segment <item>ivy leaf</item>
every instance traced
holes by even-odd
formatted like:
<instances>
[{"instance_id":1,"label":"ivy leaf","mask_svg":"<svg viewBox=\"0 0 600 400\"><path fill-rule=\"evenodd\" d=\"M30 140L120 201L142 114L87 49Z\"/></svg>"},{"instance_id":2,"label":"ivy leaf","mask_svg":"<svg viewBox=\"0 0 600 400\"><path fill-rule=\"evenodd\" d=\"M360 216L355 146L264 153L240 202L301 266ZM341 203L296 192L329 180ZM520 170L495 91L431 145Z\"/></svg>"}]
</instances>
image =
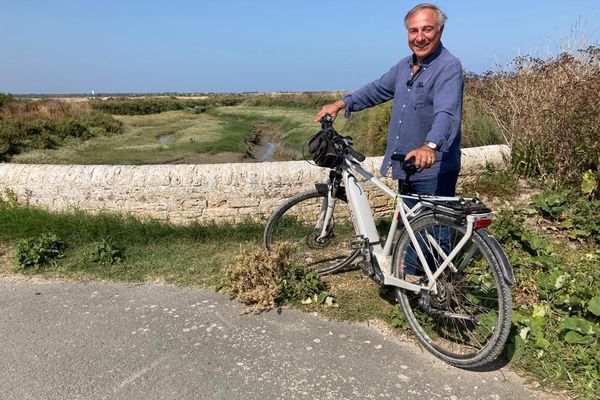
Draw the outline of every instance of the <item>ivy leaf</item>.
<instances>
[{"instance_id":1,"label":"ivy leaf","mask_svg":"<svg viewBox=\"0 0 600 400\"><path fill-rule=\"evenodd\" d=\"M515 362L519 360L524 354L525 346L525 342L520 335L515 335L513 343L509 343L507 347L507 357L510 362Z\"/></svg>"},{"instance_id":2,"label":"ivy leaf","mask_svg":"<svg viewBox=\"0 0 600 400\"><path fill-rule=\"evenodd\" d=\"M588 306L588 311L597 316L600 316L600 296L595 296L589 301Z\"/></svg>"},{"instance_id":3,"label":"ivy leaf","mask_svg":"<svg viewBox=\"0 0 600 400\"><path fill-rule=\"evenodd\" d=\"M520 331L518 337L520 337L524 343L525 340L527 340L528 335L531 329L528 327L523 327Z\"/></svg>"},{"instance_id":4,"label":"ivy leaf","mask_svg":"<svg viewBox=\"0 0 600 400\"><path fill-rule=\"evenodd\" d=\"M540 335L535 338L535 343L536 347L544 349L548 347L550 344L549 340Z\"/></svg>"},{"instance_id":5,"label":"ivy leaf","mask_svg":"<svg viewBox=\"0 0 600 400\"><path fill-rule=\"evenodd\" d=\"M582 176L581 190L583 194L590 195L595 189L596 188L598 183L597 179L597 175L591 169L586 171L585 171Z\"/></svg>"},{"instance_id":6,"label":"ivy leaf","mask_svg":"<svg viewBox=\"0 0 600 400\"><path fill-rule=\"evenodd\" d=\"M592 234L588 231L583 229L576 229L572 231L568 234L568 236L569 238L575 240L579 238L586 238L590 236Z\"/></svg>"},{"instance_id":7,"label":"ivy leaf","mask_svg":"<svg viewBox=\"0 0 600 400\"><path fill-rule=\"evenodd\" d=\"M546 306L543 304L539 304L535 306L533 312L533 317L542 317L542 318L546 315L547 309L546 311Z\"/></svg>"},{"instance_id":8,"label":"ivy leaf","mask_svg":"<svg viewBox=\"0 0 600 400\"><path fill-rule=\"evenodd\" d=\"M566 330L578 332L583 335L593 335L596 333L593 324L585 319L572 317L569 317L564 319L561 323L561 328Z\"/></svg>"},{"instance_id":9,"label":"ivy leaf","mask_svg":"<svg viewBox=\"0 0 600 400\"><path fill-rule=\"evenodd\" d=\"M556 280L554 285L556 289L559 289L564 286L564 284L567 278L569 278L569 275L567 274L563 274L559 276L558 276Z\"/></svg>"},{"instance_id":10,"label":"ivy leaf","mask_svg":"<svg viewBox=\"0 0 600 400\"><path fill-rule=\"evenodd\" d=\"M584 336L574 331L570 331L565 335L564 339L567 343L574 344L585 344L589 343L593 341L593 338L588 336Z\"/></svg>"},{"instance_id":11,"label":"ivy leaf","mask_svg":"<svg viewBox=\"0 0 600 400\"><path fill-rule=\"evenodd\" d=\"M567 219L559 224L558 227L560 229L571 229L575 226L572 220Z\"/></svg>"}]
</instances>

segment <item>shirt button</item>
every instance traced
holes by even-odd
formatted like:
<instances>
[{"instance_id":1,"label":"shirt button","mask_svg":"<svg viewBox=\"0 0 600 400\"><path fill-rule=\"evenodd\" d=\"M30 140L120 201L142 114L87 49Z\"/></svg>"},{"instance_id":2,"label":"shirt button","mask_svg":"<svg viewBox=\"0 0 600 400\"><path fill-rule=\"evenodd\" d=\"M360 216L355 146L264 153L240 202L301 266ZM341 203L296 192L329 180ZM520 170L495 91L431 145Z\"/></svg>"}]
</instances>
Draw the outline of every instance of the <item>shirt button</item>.
<instances>
[{"instance_id":1,"label":"shirt button","mask_svg":"<svg viewBox=\"0 0 600 400\"><path fill-rule=\"evenodd\" d=\"M396 139L399 139L398 135L397 137L396 135Z\"/></svg>"},{"instance_id":2,"label":"shirt button","mask_svg":"<svg viewBox=\"0 0 600 400\"><path fill-rule=\"evenodd\" d=\"M405 108L405 105L401 106L404 108Z\"/></svg>"}]
</instances>

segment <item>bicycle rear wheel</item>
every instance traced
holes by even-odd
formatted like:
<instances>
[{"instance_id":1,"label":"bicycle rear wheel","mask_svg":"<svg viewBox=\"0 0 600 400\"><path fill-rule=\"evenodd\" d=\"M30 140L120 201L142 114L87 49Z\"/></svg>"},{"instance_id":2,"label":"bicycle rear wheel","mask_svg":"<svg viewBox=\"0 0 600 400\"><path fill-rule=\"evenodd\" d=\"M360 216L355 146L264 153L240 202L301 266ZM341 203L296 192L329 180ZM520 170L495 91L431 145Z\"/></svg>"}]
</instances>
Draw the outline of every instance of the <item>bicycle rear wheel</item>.
<instances>
[{"instance_id":1,"label":"bicycle rear wheel","mask_svg":"<svg viewBox=\"0 0 600 400\"><path fill-rule=\"evenodd\" d=\"M292 258L294 264L303 266L314 270L321 274L331 273L346 267L359 255L360 251L352 249L351 244L355 234L348 205L342 199L337 199L332 220L327 228L325 237L317 241L322 232L323 217L327 207L327 196L315 190L299 193L290 199L276 210L269 219L266 225L263 238L265 247L270 250L282 243L289 243L295 246L296 250Z\"/></svg>"},{"instance_id":2,"label":"bicycle rear wheel","mask_svg":"<svg viewBox=\"0 0 600 400\"><path fill-rule=\"evenodd\" d=\"M437 294L422 291L418 294L408 290L397 289L397 297L409 324L420 342L432 353L442 360L459 367L471 368L486 364L496 358L506 342L510 329L512 308L511 291L503 276L503 269L510 270L506 258L497 255L503 254L499 245L484 228L473 232L471 237L453 260L456 272L447 267L436 280ZM446 257L465 235L465 227L454 218L437 214L427 214L414 221L411 225L429 266L434 273ZM397 242L393 258L394 272L397 277L411 280L420 279L423 283L427 282L423 267L406 230Z\"/></svg>"}]
</instances>

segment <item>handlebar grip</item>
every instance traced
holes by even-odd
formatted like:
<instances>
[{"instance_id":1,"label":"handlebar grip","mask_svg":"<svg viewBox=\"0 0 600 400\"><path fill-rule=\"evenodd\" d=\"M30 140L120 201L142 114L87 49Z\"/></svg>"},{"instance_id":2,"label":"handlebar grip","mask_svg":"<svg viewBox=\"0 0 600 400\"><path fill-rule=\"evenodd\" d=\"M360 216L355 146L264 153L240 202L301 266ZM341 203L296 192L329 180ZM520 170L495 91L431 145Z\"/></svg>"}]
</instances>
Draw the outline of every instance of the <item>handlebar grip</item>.
<instances>
[{"instance_id":1,"label":"handlebar grip","mask_svg":"<svg viewBox=\"0 0 600 400\"><path fill-rule=\"evenodd\" d=\"M416 158L414 157L409 158L411 159L405 160L403 161L402 166L408 176L414 175L417 171L416 162Z\"/></svg>"},{"instance_id":2,"label":"handlebar grip","mask_svg":"<svg viewBox=\"0 0 600 400\"><path fill-rule=\"evenodd\" d=\"M322 117L320 121L321 123L321 128L322 130L326 130L333 127L333 116L329 114L326 114L326 115Z\"/></svg>"},{"instance_id":3,"label":"handlebar grip","mask_svg":"<svg viewBox=\"0 0 600 400\"><path fill-rule=\"evenodd\" d=\"M406 174L410 176L415 174L417 171L416 162L416 158L414 157L409 158L411 159L406 159L404 154L393 154L391 157L392 160L401 162L402 167L406 173Z\"/></svg>"},{"instance_id":4,"label":"handlebar grip","mask_svg":"<svg viewBox=\"0 0 600 400\"><path fill-rule=\"evenodd\" d=\"M353 148L349 146L347 149L348 153L358 161L361 162L365 160L366 159L365 155L359 152Z\"/></svg>"}]
</instances>

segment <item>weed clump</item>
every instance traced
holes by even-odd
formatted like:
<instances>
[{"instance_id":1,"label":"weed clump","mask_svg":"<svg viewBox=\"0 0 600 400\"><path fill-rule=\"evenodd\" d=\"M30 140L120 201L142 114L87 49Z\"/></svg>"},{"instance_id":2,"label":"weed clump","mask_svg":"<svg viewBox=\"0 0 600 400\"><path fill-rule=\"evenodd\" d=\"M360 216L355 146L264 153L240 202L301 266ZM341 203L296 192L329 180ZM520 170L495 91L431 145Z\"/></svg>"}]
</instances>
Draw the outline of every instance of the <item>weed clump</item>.
<instances>
[{"instance_id":1,"label":"weed clump","mask_svg":"<svg viewBox=\"0 0 600 400\"><path fill-rule=\"evenodd\" d=\"M88 259L90 261L98 264L111 265L122 262L124 258L124 248L118 244L109 236L96 243L91 253L89 254Z\"/></svg>"},{"instance_id":2,"label":"weed clump","mask_svg":"<svg viewBox=\"0 0 600 400\"><path fill-rule=\"evenodd\" d=\"M20 266L24 268L40 268L59 258L63 257L65 248L66 247L65 243L52 233L45 233L40 236L21 240L17 243L16 250L17 261Z\"/></svg>"},{"instance_id":3,"label":"weed clump","mask_svg":"<svg viewBox=\"0 0 600 400\"><path fill-rule=\"evenodd\" d=\"M327 293L325 284L316 272L300 267L290 265L290 260L296 248L290 245L282 245L271 251L262 248L245 250L238 256L233 264L224 268L226 276L221 289L234 298L249 306L249 312L259 312L268 310L278 307L287 301L302 301L307 299L314 298L316 303L332 304L332 299Z\"/></svg>"}]
</instances>

